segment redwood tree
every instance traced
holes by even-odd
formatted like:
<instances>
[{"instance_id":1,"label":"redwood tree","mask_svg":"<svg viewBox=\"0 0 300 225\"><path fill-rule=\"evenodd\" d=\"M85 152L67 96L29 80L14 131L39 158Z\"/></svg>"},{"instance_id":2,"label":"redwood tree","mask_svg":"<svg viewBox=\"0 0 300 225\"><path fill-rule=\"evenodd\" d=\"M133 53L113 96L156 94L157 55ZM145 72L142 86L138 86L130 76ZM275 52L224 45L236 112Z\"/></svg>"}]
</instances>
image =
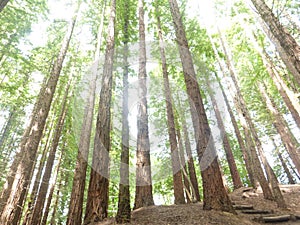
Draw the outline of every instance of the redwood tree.
<instances>
[{"instance_id":1,"label":"redwood tree","mask_svg":"<svg viewBox=\"0 0 300 225\"><path fill-rule=\"evenodd\" d=\"M129 128L128 117L129 113L128 106L128 89L129 91L128 82L129 66L128 62L129 46L128 48L129 36L129 11L127 10L130 6L129 5L129 0L124 0L124 25L123 29L124 35L123 45L124 50L123 55L123 79L122 112L122 137L121 150L122 150L121 154L120 175L118 206L118 210L117 212L116 219L117 223L123 223L130 222L131 214L130 201L129 178Z\"/></svg>"},{"instance_id":2,"label":"redwood tree","mask_svg":"<svg viewBox=\"0 0 300 225\"><path fill-rule=\"evenodd\" d=\"M207 210L214 209L234 212L232 204L224 187L222 177L215 147L204 106L200 93L199 84L198 84L191 54L189 48L184 28L178 6L176 0L169 0L169 3L175 28L176 35L184 76L185 83L189 99L192 116L193 125L195 133L196 146L201 169L201 173L203 182L203 192L204 202L203 207Z\"/></svg>"},{"instance_id":3,"label":"redwood tree","mask_svg":"<svg viewBox=\"0 0 300 225\"><path fill-rule=\"evenodd\" d=\"M70 42L76 22L77 14L73 18L64 39L58 56L51 70L50 76L46 84L46 88L42 88L39 97L36 102L29 128L24 133L20 146L20 152L15 156L20 159L16 159L17 165L12 165L10 173L14 179L8 179L6 187L7 190L2 190L1 199L5 204L1 217L1 224L6 225L17 224L20 216L21 208L16 206L22 206L25 198L26 192L30 182L33 168L36 157L37 151L42 135L43 131L50 108L62 67Z\"/></svg>"},{"instance_id":4,"label":"redwood tree","mask_svg":"<svg viewBox=\"0 0 300 225\"><path fill-rule=\"evenodd\" d=\"M136 189L135 198L134 209L140 208L146 206L154 205L152 190L151 166L150 155L150 146L148 126L148 120L147 97L147 83L146 60L146 50L145 35L144 12L144 0L138 0L139 22L139 61L138 84L139 84L138 91L138 95L139 99L138 103L137 134L137 149L136 178Z\"/></svg>"},{"instance_id":5,"label":"redwood tree","mask_svg":"<svg viewBox=\"0 0 300 225\"><path fill-rule=\"evenodd\" d=\"M272 35L271 39L273 39L276 47L283 61L288 69L294 76L296 82L300 85L300 47L296 41L288 31L284 27L277 18L272 11L267 5L264 0L251 0L264 22L267 26L270 32L268 35Z\"/></svg>"},{"instance_id":6,"label":"redwood tree","mask_svg":"<svg viewBox=\"0 0 300 225\"><path fill-rule=\"evenodd\" d=\"M110 110L112 94L113 72L114 51L115 41L115 27L116 5L116 0L112 0L111 3L110 16L108 28L108 33L106 41L106 49L103 70L102 85L100 93L99 105L99 109L97 118L95 139L94 140L94 145L92 167L88 192L88 194L84 224L95 223L93 222L101 221L107 217L108 211L109 173L109 153L111 142L110 138L111 122L111 114Z\"/></svg>"},{"instance_id":7,"label":"redwood tree","mask_svg":"<svg viewBox=\"0 0 300 225\"><path fill-rule=\"evenodd\" d=\"M179 157L178 145L176 137L176 132L172 102L171 89L170 90L169 77L165 52L165 46L163 38L162 30L161 26L160 13L158 9L158 5L156 5L156 12L157 22L158 34L160 46L160 52L162 67L163 78L164 88L164 92L166 104L167 116L167 120L169 139L171 150L172 167L173 177L173 185L175 201L175 204L184 204L185 202L182 179L181 168Z\"/></svg>"}]
</instances>

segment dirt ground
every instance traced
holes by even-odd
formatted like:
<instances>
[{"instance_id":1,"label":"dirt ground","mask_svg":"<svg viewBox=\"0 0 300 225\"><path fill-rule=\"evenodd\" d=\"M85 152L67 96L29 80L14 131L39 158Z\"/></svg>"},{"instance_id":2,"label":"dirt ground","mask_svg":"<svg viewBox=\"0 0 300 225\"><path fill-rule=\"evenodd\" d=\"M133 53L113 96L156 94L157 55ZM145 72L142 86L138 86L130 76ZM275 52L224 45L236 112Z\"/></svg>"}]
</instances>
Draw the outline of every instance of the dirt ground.
<instances>
[{"instance_id":1,"label":"dirt ground","mask_svg":"<svg viewBox=\"0 0 300 225\"><path fill-rule=\"evenodd\" d=\"M253 225L262 224L258 218L262 215L254 214L245 214L240 211L242 210L237 210L238 215L234 215L226 212L210 211L206 211L202 210L202 203L194 203L192 204L161 206L152 206L138 209L132 212L132 219L130 224L135 225L190 225L194 224L209 225L217 224L218 225ZM260 189L256 190L248 190L244 188L239 189L230 194L230 196L233 202L238 205L253 205L254 209L265 210L270 210L272 215L289 215L300 216L300 185L281 185L281 189L288 206L288 210L282 210L278 208L275 202L263 199L262 193ZM294 216L294 220L283 222L270 223L270 224L281 225L300 225L300 220L296 220ZM110 218L103 222L96 225L109 225L116 224L114 218Z\"/></svg>"}]
</instances>

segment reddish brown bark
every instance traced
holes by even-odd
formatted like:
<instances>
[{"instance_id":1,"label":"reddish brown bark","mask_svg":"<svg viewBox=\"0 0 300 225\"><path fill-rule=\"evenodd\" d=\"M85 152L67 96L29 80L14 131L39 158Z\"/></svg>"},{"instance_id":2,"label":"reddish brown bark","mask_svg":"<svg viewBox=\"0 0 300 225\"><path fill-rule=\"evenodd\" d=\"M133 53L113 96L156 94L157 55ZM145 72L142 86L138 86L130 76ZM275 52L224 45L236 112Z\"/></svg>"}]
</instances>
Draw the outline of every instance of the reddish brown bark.
<instances>
[{"instance_id":1,"label":"reddish brown bark","mask_svg":"<svg viewBox=\"0 0 300 225\"><path fill-rule=\"evenodd\" d=\"M212 88L209 81L207 79L206 81L206 85L207 83L208 90L212 103L216 117L218 126L220 130L220 132L222 136L223 142L223 146L229 167L232 180L234 189L237 189L243 186L235 161L231 146L230 145L222 118L218 105L217 101L213 93L212 92Z\"/></svg>"},{"instance_id":2,"label":"reddish brown bark","mask_svg":"<svg viewBox=\"0 0 300 225\"><path fill-rule=\"evenodd\" d=\"M251 119L250 114L246 105L246 103L242 95L238 82L236 73L233 65L231 61L226 47L220 31L219 32L220 40L225 56L226 64L235 87L237 96L235 100L236 100L238 106L240 118L244 129L245 134L245 138L248 143L248 149L249 147L252 163L252 165L255 165L255 169L253 166L253 170L262 188L265 199L273 199L273 196L271 190L265 177L256 150L255 146L253 144L252 137L255 144L259 151L263 151L262 149L262 145L259 139L254 125Z\"/></svg>"},{"instance_id":3,"label":"reddish brown bark","mask_svg":"<svg viewBox=\"0 0 300 225\"><path fill-rule=\"evenodd\" d=\"M91 136L92 126L93 120L96 90L99 62L100 50L102 41L102 37L104 18L105 11L106 5L106 0L104 6L102 10L101 21L98 29L97 40L97 44L94 58L94 62L92 66L92 73L90 78L89 76L89 83L88 96L86 100L86 103L83 120L80 137L78 149L77 160L74 175L71 195L70 200L67 221L66 225L81 224L82 222L83 207L85 184L86 186L86 177Z\"/></svg>"},{"instance_id":4,"label":"reddish brown bark","mask_svg":"<svg viewBox=\"0 0 300 225\"><path fill-rule=\"evenodd\" d=\"M159 12L157 5L156 10L157 24L159 41L160 45L160 53L162 65L163 78L164 86L164 92L166 104L167 116L168 132L169 136L169 140L171 148L172 169L173 175L173 185L175 201L175 204L184 204L185 202L182 179L181 168L179 157L178 145L176 137L176 133L173 108L172 103L172 99L170 86L169 81L169 77L166 59L164 43Z\"/></svg>"},{"instance_id":5,"label":"reddish brown bark","mask_svg":"<svg viewBox=\"0 0 300 225\"><path fill-rule=\"evenodd\" d=\"M129 39L129 30L128 32L129 24L129 12L126 10L124 18L124 37L123 68L123 92L122 101L123 99L122 106L122 139L121 150L122 150L121 154L120 177L119 190L118 209L117 213L116 218L117 223L126 223L130 222L131 216L130 198L129 175L129 126L128 117L129 113L128 104L128 95L129 89L128 84L129 86L128 79L129 70L128 57L129 49L128 45ZM124 2L125 9L129 7L127 0Z\"/></svg>"},{"instance_id":6,"label":"reddish brown bark","mask_svg":"<svg viewBox=\"0 0 300 225\"><path fill-rule=\"evenodd\" d=\"M146 206L154 205L152 190L151 166L150 155L150 147L148 125L147 95L147 86L146 81L147 77L146 66L146 54L145 35L144 12L144 0L138 0L139 14L139 74L138 72L139 92L138 112L137 125L138 130L137 139L137 147L136 180L136 190L134 208L135 209Z\"/></svg>"},{"instance_id":7,"label":"reddish brown bark","mask_svg":"<svg viewBox=\"0 0 300 225\"><path fill-rule=\"evenodd\" d=\"M30 223L32 225L39 225L41 222L43 214L41 212L43 211L46 200L46 196L48 191L49 183L52 174L52 170L54 163L56 154L64 124L67 112L68 107L68 100L67 100L71 83L70 81L65 92L62 102L61 112L57 121L57 122L52 143L45 167L45 171L42 180L34 207L31 220Z\"/></svg>"},{"instance_id":8,"label":"reddish brown bark","mask_svg":"<svg viewBox=\"0 0 300 225\"><path fill-rule=\"evenodd\" d=\"M270 32L267 32L271 40L273 40L275 45L277 49L280 54L283 61L286 65L288 69L293 75L299 86L300 84L300 47L295 40L283 26L279 21L277 17L273 14L272 10L268 7L264 0L251 0L253 4L257 10L259 14L264 21L268 28Z\"/></svg>"},{"instance_id":9,"label":"reddish brown bark","mask_svg":"<svg viewBox=\"0 0 300 225\"><path fill-rule=\"evenodd\" d=\"M94 223L102 220L108 216L108 210L109 174L109 154L111 143L110 137L111 123L111 110L110 112L112 94L113 72L114 51L115 41L115 28L116 6L116 1L112 0L111 3L109 24L108 27L108 34L106 42L106 49L104 65L103 69L102 86L100 94L99 109L97 118L96 131L94 142L94 146L92 166L88 194L84 224Z\"/></svg>"},{"instance_id":10,"label":"reddish brown bark","mask_svg":"<svg viewBox=\"0 0 300 225\"><path fill-rule=\"evenodd\" d=\"M67 32L57 59L52 68L49 80L48 80L45 91L42 90L41 94L38 99L36 105L36 114L32 118L30 129L28 129L23 137L21 144L21 148L22 156L15 156L19 159L17 165L13 165L13 167L17 167L13 182L12 187L11 185L12 191L7 195L9 196L2 214L1 217L1 224L6 225L18 224L17 223L19 219L17 215L20 215L21 208L16 206L22 206L29 183L33 168L36 157L38 147L50 108L62 67L64 59L66 55L73 32L76 20L76 17L74 17Z\"/></svg>"},{"instance_id":11,"label":"reddish brown bark","mask_svg":"<svg viewBox=\"0 0 300 225\"><path fill-rule=\"evenodd\" d=\"M214 209L234 212L232 205L224 186L215 148L204 106L200 93L200 91L196 76L195 70L194 70L192 57L190 52L184 28L178 6L176 0L169 0L169 2L176 34L177 42L183 69L185 84L187 89L192 117L195 135L196 145L200 166L203 184L204 200L203 208L207 210Z\"/></svg>"}]
</instances>

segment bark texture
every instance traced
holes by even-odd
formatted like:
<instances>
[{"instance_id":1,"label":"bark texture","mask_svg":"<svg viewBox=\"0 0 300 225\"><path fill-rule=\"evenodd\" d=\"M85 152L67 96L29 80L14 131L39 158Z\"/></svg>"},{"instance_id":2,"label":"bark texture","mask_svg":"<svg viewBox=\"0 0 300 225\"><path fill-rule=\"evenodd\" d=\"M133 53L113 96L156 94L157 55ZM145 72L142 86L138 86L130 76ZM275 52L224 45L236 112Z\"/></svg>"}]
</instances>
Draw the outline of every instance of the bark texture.
<instances>
[{"instance_id":1,"label":"bark texture","mask_svg":"<svg viewBox=\"0 0 300 225\"><path fill-rule=\"evenodd\" d=\"M117 223L126 223L130 222L131 216L130 198L129 179L129 135L129 126L128 117L129 113L128 104L128 89L129 89L128 85L129 66L128 61L129 47L128 49L129 35L128 29L129 27L129 14L126 10L124 21L124 41L123 64L123 80L122 113L122 139L121 150L122 150L121 154L120 177L119 191L118 208L116 219ZM125 9L129 7L127 0L125 2Z\"/></svg>"},{"instance_id":2,"label":"bark texture","mask_svg":"<svg viewBox=\"0 0 300 225\"><path fill-rule=\"evenodd\" d=\"M223 149L224 147L226 157L229 167L234 189L237 189L243 186L236 164L234 157L225 128L220 111L218 105L217 101L213 93L212 92L212 88L209 81L207 80L206 79L206 83L209 90L208 90L212 103L216 117L218 126L220 130L222 136L223 142Z\"/></svg>"},{"instance_id":3,"label":"bark texture","mask_svg":"<svg viewBox=\"0 0 300 225\"><path fill-rule=\"evenodd\" d=\"M300 151L298 147L298 144L295 138L289 129L284 119L278 110L272 99L270 99L264 87L260 87L260 90L266 102L267 106L268 109L272 116L273 116L274 120L273 124L280 136L282 141L288 152L299 174L300 172Z\"/></svg>"},{"instance_id":4,"label":"bark texture","mask_svg":"<svg viewBox=\"0 0 300 225\"><path fill-rule=\"evenodd\" d=\"M144 17L144 0L138 0L139 20L139 61L138 84L139 82L138 95L139 99L138 106L138 110L137 127L138 131L137 136L137 147L136 180L136 188L134 208L135 209L146 206L154 205L152 190L151 166L150 155L150 147L148 125L147 95L147 83L146 60L145 30Z\"/></svg>"},{"instance_id":5,"label":"bark texture","mask_svg":"<svg viewBox=\"0 0 300 225\"><path fill-rule=\"evenodd\" d=\"M192 57L189 48L184 28L178 6L176 0L169 0L169 3L175 28L178 47L182 64L185 82L189 99L190 106L192 114L192 118L195 134L196 145L201 171L203 183L204 209L207 210L213 209L233 212L234 211L230 200L224 186L215 148L204 106L200 93L200 91L195 72Z\"/></svg>"},{"instance_id":6,"label":"bark texture","mask_svg":"<svg viewBox=\"0 0 300 225\"><path fill-rule=\"evenodd\" d=\"M46 200L46 196L48 192L49 182L52 174L52 170L54 163L56 154L64 124L67 112L68 107L68 100L67 100L69 92L71 82L69 82L65 93L62 102L61 112L57 121L57 122L52 143L45 167L45 171L43 175L42 182L41 182L37 197L34 207L30 224L33 225L37 225L41 223L42 217L43 214L41 212L43 211Z\"/></svg>"},{"instance_id":7,"label":"bark texture","mask_svg":"<svg viewBox=\"0 0 300 225\"><path fill-rule=\"evenodd\" d=\"M250 114L246 105L246 103L240 89L238 82L236 73L233 65L231 61L226 47L220 31L219 30L219 34L222 47L225 54L226 64L235 87L236 91L236 97L235 99L239 110L239 114L241 121L245 134L245 138L248 143L248 148L250 151L249 155L251 155L252 165L255 165L255 169L253 166L253 170L262 188L263 192L265 198L272 200L273 196L271 190L265 177L256 150L255 146L253 144L252 140L254 141L259 151L263 151L262 149L262 145L259 139L254 125L251 119Z\"/></svg>"},{"instance_id":8,"label":"bark texture","mask_svg":"<svg viewBox=\"0 0 300 225\"><path fill-rule=\"evenodd\" d=\"M179 158L179 154L178 145L176 137L176 131L174 118L174 114L172 100L171 91L169 81L168 69L167 64L165 52L165 46L162 33L160 17L158 8L156 7L157 24L159 41L160 45L160 52L162 67L164 87L165 103L166 101L167 119L168 131L169 139L171 150L172 170L173 174L173 187L175 200L174 204L184 204L185 202L182 179L181 168L181 164Z\"/></svg>"},{"instance_id":9,"label":"bark texture","mask_svg":"<svg viewBox=\"0 0 300 225\"><path fill-rule=\"evenodd\" d=\"M292 36L284 27L279 21L272 11L267 5L264 0L251 0L264 22L267 26L270 32L267 32L268 36L274 36L270 38L274 43L283 61L288 69L293 75L299 86L300 84L300 47Z\"/></svg>"},{"instance_id":10,"label":"bark texture","mask_svg":"<svg viewBox=\"0 0 300 225\"><path fill-rule=\"evenodd\" d=\"M1 216L1 224L5 225L8 224L10 225L17 224L19 219L16 215L20 215L21 207L23 204L26 192L29 185L34 163L36 159L37 150L42 136L43 131L50 108L62 67L64 59L66 55L73 32L76 21L76 15L71 22L61 47L60 52L52 68L49 79L44 92L42 89L42 95L40 95L36 103L36 107L35 114L32 118L30 125L31 125L23 137L21 143L21 149L22 155L19 159L17 165L13 165L13 167L17 167L11 187L11 190L8 196L6 203Z\"/></svg>"},{"instance_id":11,"label":"bark texture","mask_svg":"<svg viewBox=\"0 0 300 225\"><path fill-rule=\"evenodd\" d=\"M9 1L10 0L1 0L0 3L0 13L2 11Z\"/></svg>"},{"instance_id":12,"label":"bark texture","mask_svg":"<svg viewBox=\"0 0 300 225\"><path fill-rule=\"evenodd\" d=\"M107 217L108 203L109 179L109 154L111 142L110 140L111 120L111 113L110 109L111 107L113 72L114 51L115 39L115 28L116 6L116 0L112 0L111 3L110 16L108 28L108 33L106 43L106 49L104 65L103 69L102 86L100 94L99 109L97 118L96 131L94 142L94 146L92 166L86 208L86 212L84 220L84 224L89 224L100 221Z\"/></svg>"},{"instance_id":13,"label":"bark texture","mask_svg":"<svg viewBox=\"0 0 300 225\"><path fill-rule=\"evenodd\" d=\"M103 27L105 10L106 6L106 1L102 10L101 21L98 29L97 40L97 44L94 59L94 61L89 79L89 83L88 98L86 99L86 103L83 120L80 137L78 148L77 160L75 168L71 195L67 220L67 225L80 224L82 223L83 206L84 194L86 182L86 178L88 158L90 145L92 127L94 111L96 88L98 73L100 51L102 40Z\"/></svg>"}]
</instances>

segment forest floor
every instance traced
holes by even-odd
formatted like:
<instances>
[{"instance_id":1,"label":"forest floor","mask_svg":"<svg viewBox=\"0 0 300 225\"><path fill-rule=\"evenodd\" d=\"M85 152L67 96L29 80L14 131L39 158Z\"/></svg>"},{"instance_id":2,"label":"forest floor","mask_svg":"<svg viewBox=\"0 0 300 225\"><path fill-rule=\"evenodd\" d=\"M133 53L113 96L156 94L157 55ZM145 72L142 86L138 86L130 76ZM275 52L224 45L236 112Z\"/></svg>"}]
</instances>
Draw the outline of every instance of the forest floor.
<instances>
[{"instance_id":1,"label":"forest floor","mask_svg":"<svg viewBox=\"0 0 300 225\"><path fill-rule=\"evenodd\" d=\"M130 224L135 225L190 225L194 224L209 225L255 225L262 224L261 218L267 216L292 215L290 220L285 222L273 222L268 224L283 225L295 225L300 224L300 184L296 185L281 185L281 189L283 193L286 202L288 206L288 210L283 210L277 207L276 203L272 201L264 199L260 189L255 190L247 188L242 188L237 190L230 194L232 201L237 205L253 206L254 210L265 210L270 211L269 214L248 214L242 213L242 210L235 210L239 215L234 215L226 212L210 211L204 211L202 208L202 203L196 203L181 205L171 205L167 206L163 205L159 206L154 206L137 209L132 212L132 219ZM96 224L99 225L109 225L116 224L114 218L110 218L103 222Z\"/></svg>"}]
</instances>

